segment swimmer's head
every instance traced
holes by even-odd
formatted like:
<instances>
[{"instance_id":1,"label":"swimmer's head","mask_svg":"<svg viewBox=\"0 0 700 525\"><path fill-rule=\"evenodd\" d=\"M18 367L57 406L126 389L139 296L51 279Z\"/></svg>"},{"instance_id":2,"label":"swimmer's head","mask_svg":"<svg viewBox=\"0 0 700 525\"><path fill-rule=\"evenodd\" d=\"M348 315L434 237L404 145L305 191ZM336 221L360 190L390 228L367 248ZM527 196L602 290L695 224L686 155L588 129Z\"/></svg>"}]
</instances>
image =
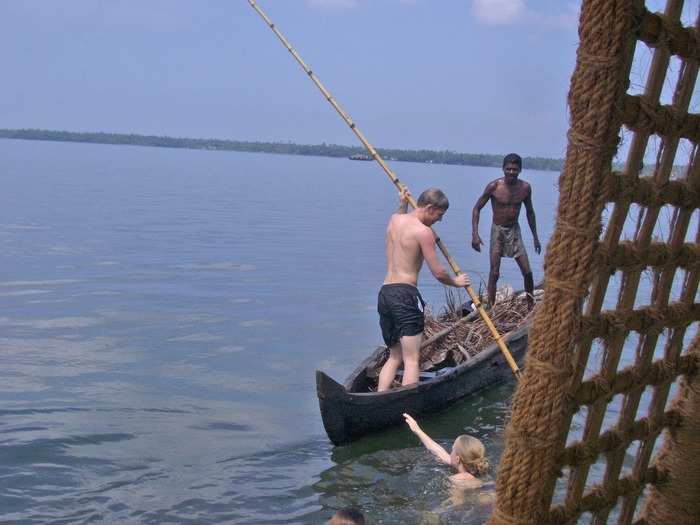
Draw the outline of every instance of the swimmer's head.
<instances>
[{"instance_id":1,"label":"swimmer's head","mask_svg":"<svg viewBox=\"0 0 700 525\"><path fill-rule=\"evenodd\" d=\"M482 442L478 439L465 433L456 438L451 451L450 458L451 465L458 470L459 465L462 465L466 471L476 477L480 476L488 470L489 464L485 456L485 448Z\"/></svg>"}]
</instances>

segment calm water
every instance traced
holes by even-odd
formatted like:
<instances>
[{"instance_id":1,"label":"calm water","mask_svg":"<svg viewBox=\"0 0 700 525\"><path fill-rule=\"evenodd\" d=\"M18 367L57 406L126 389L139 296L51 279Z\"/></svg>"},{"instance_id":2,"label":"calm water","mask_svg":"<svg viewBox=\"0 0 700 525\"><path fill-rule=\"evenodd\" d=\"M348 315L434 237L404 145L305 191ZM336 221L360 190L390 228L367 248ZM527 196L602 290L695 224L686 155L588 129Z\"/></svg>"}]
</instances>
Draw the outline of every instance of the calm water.
<instances>
[{"instance_id":1,"label":"calm water","mask_svg":"<svg viewBox=\"0 0 700 525\"><path fill-rule=\"evenodd\" d=\"M383 230L397 200L392 186L375 164L334 159L0 140L0 356L0 521L4 523L323 523L339 506L357 504L377 523L481 523L487 513L472 494L463 501L452 499L446 483L447 470L438 466L407 430L399 428L346 447L333 448L325 437L315 396L314 369L319 368L342 380L380 340L375 300L384 273ZM416 194L432 184L444 189L453 204L437 231L474 282L488 274L488 257L469 248L470 209L488 181L500 175L495 169L395 163L394 169ZM427 430L446 446L461 431L481 436L494 465L502 449L502 432L513 385L502 385L423 421ZM532 182L540 236L544 247L551 233L557 197L555 172L525 172L522 177ZM445 292L425 270L420 284L425 298L438 310ZM501 283L521 288L520 274L513 260L503 260ZM524 215L521 219L536 281L542 277L542 257L535 255ZM481 234L487 240L491 214L487 207L482 211Z\"/></svg>"}]
</instances>

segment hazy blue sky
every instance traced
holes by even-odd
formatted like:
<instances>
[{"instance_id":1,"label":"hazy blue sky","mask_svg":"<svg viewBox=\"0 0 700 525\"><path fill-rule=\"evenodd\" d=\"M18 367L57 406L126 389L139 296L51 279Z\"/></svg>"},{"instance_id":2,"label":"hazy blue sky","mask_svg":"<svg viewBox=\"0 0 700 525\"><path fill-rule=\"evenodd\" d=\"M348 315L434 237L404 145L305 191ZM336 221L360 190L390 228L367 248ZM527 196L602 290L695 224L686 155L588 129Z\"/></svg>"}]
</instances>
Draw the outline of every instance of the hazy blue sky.
<instances>
[{"instance_id":1,"label":"hazy blue sky","mask_svg":"<svg viewBox=\"0 0 700 525\"><path fill-rule=\"evenodd\" d=\"M4 48L0 89L0 127L123 132L251 140L357 144L357 140L245 0L0 0L0 43ZM564 156L567 121L566 94L576 55L578 2L557 0L263 0L259 3L374 145L381 147L425 148L494 153L518 151L526 155ZM664 2L647 2L652 8Z\"/></svg>"}]
</instances>

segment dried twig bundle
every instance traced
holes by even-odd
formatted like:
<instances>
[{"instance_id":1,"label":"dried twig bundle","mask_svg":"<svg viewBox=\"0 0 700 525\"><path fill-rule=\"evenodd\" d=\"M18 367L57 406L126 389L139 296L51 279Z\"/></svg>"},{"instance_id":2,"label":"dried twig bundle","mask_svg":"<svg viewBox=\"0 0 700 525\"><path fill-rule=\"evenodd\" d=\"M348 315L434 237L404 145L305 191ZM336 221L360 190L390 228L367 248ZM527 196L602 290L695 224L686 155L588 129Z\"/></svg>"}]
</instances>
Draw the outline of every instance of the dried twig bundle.
<instances>
[{"instance_id":1,"label":"dried twig bundle","mask_svg":"<svg viewBox=\"0 0 700 525\"><path fill-rule=\"evenodd\" d=\"M493 343L494 339L485 323L480 318L470 323L463 323L446 336L421 351L421 367L423 371L446 366L453 366L462 362L470 356L476 355L487 346ZM504 334L518 328L531 313L528 306L526 294L522 293L515 295L510 287L505 287L498 291L495 305L489 311L489 315L500 334ZM458 321L464 314L461 302L457 308L453 295L449 291L446 298L446 306L442 314L436 316L426 308L424 338L428 338ZM535 296L537 300L541 293L536 292Z\"/></svg>"}]
</instances>

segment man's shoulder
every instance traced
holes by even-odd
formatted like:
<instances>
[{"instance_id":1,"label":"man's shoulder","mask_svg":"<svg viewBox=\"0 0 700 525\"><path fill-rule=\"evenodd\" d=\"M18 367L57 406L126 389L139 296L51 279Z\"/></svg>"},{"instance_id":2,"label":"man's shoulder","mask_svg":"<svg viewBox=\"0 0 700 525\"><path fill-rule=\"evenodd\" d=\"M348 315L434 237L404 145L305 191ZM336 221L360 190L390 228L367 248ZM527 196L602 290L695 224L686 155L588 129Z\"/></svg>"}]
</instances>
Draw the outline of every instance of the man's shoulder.
<instances>
[{"instance_id":1,"label":"man's shoulder","mask_svg":"<svg viewBox=\"0 0 700 525\"><path fill-rule=\"evenodd\" d=\"M484 484L481 480L475 477L468 473L458 473L450 476L450 480L455 486L466 489L469 488L479 488Z\"/></svg>"},{"instance_id":2,"label":"man's shoulder","mask_svg":"<svg viewBox=\"0 0 700 525\"><path fill-rule=\"evenodd\" d=\"M390 222L399 223L410 224L415 218L409 213L404 213L396 212L391 215Z\"/></svg>"},{"instance_id":3,"label":"man's shoulder","mask_svg":"<svg viewBox=\"0 0 700 525\"><path fill-rule=\"evenodd\" d=\"M394 213L390 219L390 225L394 225L398 228L407 229L412 229L422 227L426 227L420 221L410 214Z\"/></svg>"},{"instance_id":4,"label":"man's shoulder","mask_svg":"<svg viewBox=\"0 0 700 525\"><path fill-rule=\"evenodd\" d=\"M391 215L390 219L390 223L391 222L397 223L405 221L406 219L410 217L410 214L397 212L395 212Z\"/></svg>"},{"instance_id":5,"label":"man's shoulder","mask_svg":"<svg viewBox=\"0 0 700 525\"><path fill-rule=\"evenodd\" d=\"M499 185L504 179L501 177L488 182L485 188L484 193L491 193L495 191L498 187Z\"/></svg>"},{"instance_id":6,"label":"man's shoulder","mask_svg":"<svg viewBox=\"0 0 700 525\"><path fill-rule=\"evenodd\" d=\"M405 221L403 226L408 233L418 239L420 239L427 236L432 235L432 231L430 227L425 225L421 221L416 218L411 216L410 219Z\"/></svg>"}]
</instances>

